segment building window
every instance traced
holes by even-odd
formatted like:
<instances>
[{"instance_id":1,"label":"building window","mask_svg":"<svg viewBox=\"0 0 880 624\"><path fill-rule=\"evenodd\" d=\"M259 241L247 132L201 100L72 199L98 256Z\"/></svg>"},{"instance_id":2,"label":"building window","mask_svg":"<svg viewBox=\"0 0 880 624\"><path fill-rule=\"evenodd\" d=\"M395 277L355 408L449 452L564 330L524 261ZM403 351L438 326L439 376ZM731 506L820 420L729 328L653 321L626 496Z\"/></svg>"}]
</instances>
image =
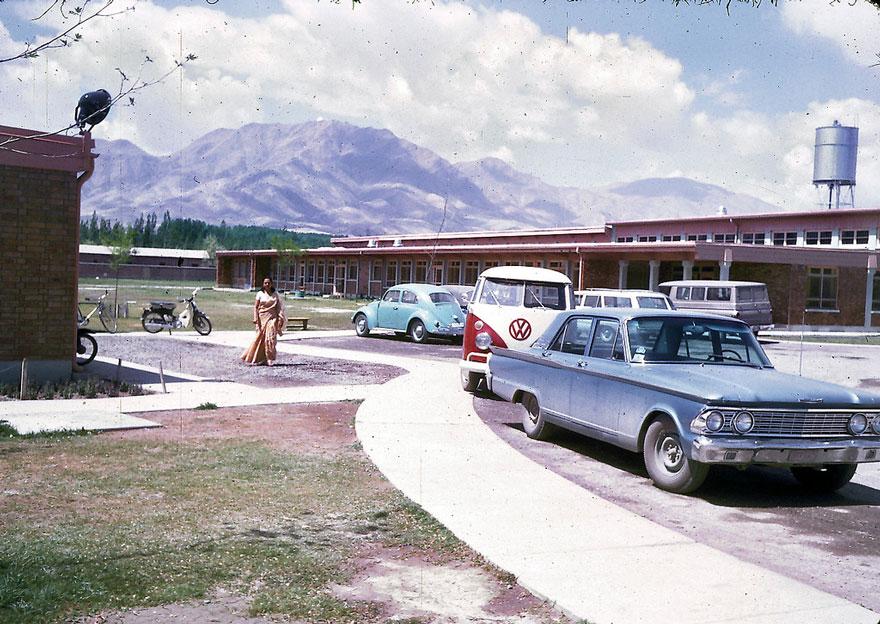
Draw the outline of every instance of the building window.
<instances>
[{"instance_id":1,"label":"building window","mask_svg":"<svg viewBox=\"0 0 880 624\"><path fill-rule=\"evenodd\" d=\"M371 277L371 281L381 282L382 270L382 262L377 260L372 261Z\"/></svg>"},{"instance_id":2,"label":"building window","mask_svg":"<svg viewBox=\"0 0 880 624\"><path fill-rule=\"evenodd\" d=\"M838 273L836 268L820 268L812 267L808 269L808 279L807 308L819 310L837 310L837 297Z\"/></svg>"},{"instance_id":3,"label":"building window","mask_svg":"<svg viewBox=\"0 0 880 624\"><path fill-rule=\"evenodd\" d=\"M744 233L742 236L742 240L743 244L765 245L765 235L762 231L757 233Z\"/></svg>"},{"instance_id":4,"label":"building window","mask_svg":"<svg viewBox=\"0 0 880 624\"><path fill-rule=\"evenodd\" d=\"M773 244L778 246L785 245L797 245L797 232L773 232Z\"/></svg>"},{"instance_id":5,"label":"building window","mask_svg":"<svg viewBox=\"0 0 880 624\"><path fill-rule=\"evenodd\" d=\"M450 261L448 266L447 277L447 283L452 284L459 284L461 275L461 261Z\"/></svg>"},{"instance_id":6,"label":"building window","mask_svg":"<svg viewBox=\"0 0 880 624\"><path fill-rule=\"evenodd\" d=\"M333 283L336 277L336 266L335 261L329 261L327 265L327 271L326 271L324 283L331 284Z\"/></svg>"},{"instance_id":7,"label":"building window","mask_svg":"<svg viewBox=\"0 0 880 624\"><path fill-rule=\"evenodd\" d=\"M663 235L662 237L662 241L665 242L676 242L681 241L681 236L679 235Z\"/></svg>"},{"instance_id":8,"label":"building window","mask_svg":"<svg viewBox=\"0 0 880 624\"><path fill-rule=\"evenodd\" d=\"M617 237L616 242L621 243L630 243L634 242L634 237L632 236L626 236L622 237Z\"/></svg>"},{"instance_id":9,"label":"building window","mask_svg":"<svg viewBox=\"0 0 880 624\"><path fill-rule=\"evenodd\" d=\"M412 280L412 261L401 261L400 278L401 283L410 283Z\"/></svg>"},{"instance_id":10,"label":"building window","mask_svg":"<svg viewBox=\"0 0 880 624\"><path fill-rule=\"evenodd\" d=\"M687 241L698 241L702 242L708 240L708 234L688 234L687 237Z\"/></svg>"},{"instance_id":11,"label":"building window","mask_svg":"<svg viewBox=\"0 0 880 624\"><path fill-rule=\"evenodd\" d=\"M805 234L805 244L810 245L830 245L832 241L832 231L807 231Z\"/></svg>"},{"instance_id":12,"label":"building window","mask_svg":"<svg viewBox=\"0 0 880 624\"><path fill-rule=\"evenodd\" d=\"M639 236L638 238L638 242L642 243L647 242L656 242L657 240L657 236Z\"/></svg>"},{"instance_id":13,"label":"building window","mask_svg":"<svg viewBox=\"0 0 880 624\"><path fill-rule=\"evenodd\" d=\"M417 261L415 269L415 282L420 283L425 283L427 280L427 261Z\"/></svg>"},{"instance_id":14,"label":"building window","mask_svg":"<svg viewBox=\"0 0 880 624\"><path fill-rule=\"evenodd\" d=\"M843 230L841 233L841 245L867 245L869 240L869 230Z\"/></svg>"},{"instance_id":15,"label":"building window","mask_svg":"<svg viewBox=\"0 0 880 624\"><path fill-rule=\"evenodd\" d=\"M485 261L484 264L484 270L486 269L495 267L500 266L500 262L498 261Z\"/></svg>"},{"instance_id":16,"label":"building window","mask_svg":"<svg viewBox=\"0 0 880 624\"><path fill-rule=\"evenodd\" d=\"M467 261L465 266L464 279L464 284L471 285L475 284L478 278L479 272L479 261Z\"/></svg>"},{"instance_id":17,"label":"building window","mask_svg":"<svg viewBox=\"0 0 880 624\"><path fill-rule=\"evenodd\" d=\"M349 261L348 265L347 276L347 280L358 280L358 273L359 263L356 261Z\"/></svg>"},{"instance_id":18,"label":"building window","mask_svg":"<svg viewBox=\"0 0 880 624\"><path fill-rule=\"evenodd\" d=\"M734 232L730 234L715 234L713 238L713 242L718 243L736 243L736 236Z\"/></svg>"}]
</instances>

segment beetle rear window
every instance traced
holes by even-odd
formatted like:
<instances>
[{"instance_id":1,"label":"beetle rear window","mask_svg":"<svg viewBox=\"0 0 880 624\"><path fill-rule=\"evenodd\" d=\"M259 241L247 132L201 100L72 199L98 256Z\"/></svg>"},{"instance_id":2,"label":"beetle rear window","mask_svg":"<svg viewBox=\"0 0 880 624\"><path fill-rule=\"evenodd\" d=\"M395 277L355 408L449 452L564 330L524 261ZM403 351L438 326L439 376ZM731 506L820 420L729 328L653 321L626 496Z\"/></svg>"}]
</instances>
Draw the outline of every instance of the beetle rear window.
<instances>
[{"instance_id":1,"label":"beetle rear window","mask_svg":"<svg viewBox=\"0 0 880 624\"><path fill-rule=\"evenodd\" d=\"M453 295L449 293L441 292L434 292L429 295L432 302L436 304L441 304L445 303L458 305L458 303Z\"/></svg>"}]
</instances>

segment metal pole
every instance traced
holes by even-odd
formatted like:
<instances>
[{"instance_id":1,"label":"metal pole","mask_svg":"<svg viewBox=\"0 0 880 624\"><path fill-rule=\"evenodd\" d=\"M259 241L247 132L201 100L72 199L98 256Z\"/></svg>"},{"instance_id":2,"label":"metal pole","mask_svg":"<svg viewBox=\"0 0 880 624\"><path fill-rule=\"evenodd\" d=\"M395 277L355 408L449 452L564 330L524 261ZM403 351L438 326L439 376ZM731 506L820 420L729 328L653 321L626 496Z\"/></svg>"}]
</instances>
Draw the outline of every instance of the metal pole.
<instances>
[{"instance_id":1,"label":"metal pole","mask_svg":"<svg viewBox=\"0 0 880 624\"><path fill-rule=\"evenodd\" d=\"M120 374L122 362L121 358L118 358L116 370L115 375L115 380L118 384L120 378Z\"/></svg>"}]
</instances>

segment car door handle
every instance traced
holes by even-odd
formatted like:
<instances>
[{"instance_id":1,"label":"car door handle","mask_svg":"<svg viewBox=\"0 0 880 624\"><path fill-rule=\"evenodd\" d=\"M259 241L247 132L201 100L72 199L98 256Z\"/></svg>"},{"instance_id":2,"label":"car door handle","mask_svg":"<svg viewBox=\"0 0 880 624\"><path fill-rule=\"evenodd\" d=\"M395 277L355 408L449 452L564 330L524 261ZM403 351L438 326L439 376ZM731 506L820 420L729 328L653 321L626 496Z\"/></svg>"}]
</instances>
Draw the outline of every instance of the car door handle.
<instances>
[{"instance_id":1,"label":"car door handle","mask_svg":"<svg viewBox=\"0 0 880 624\"><path fill-rule=\"evenodd\" d=\"M394 306L393 308L394 310L398 310L399 308L399 306Z\"/></svg>"},{"instance_id":2,"label":"car door handle","mask_svg":"<svg viewBox=\"0 0 880 624\"><path fill-rule=\"evenodd\" d=\"M587 367L588 363L587 362L583 360L579 360L576 364L578 368L583 368Z\"/></svg>"},{"instance_id":3,"label":"car door handle","mask_svg":"<svg viewBox=\"0 0 880 624\"><path fill-rule=\"evenodd\" d=\"M541 353L541 356L545 358L551 357L552 353L553 352L547 351L545 351Z\"/></svg>"}]
</instances>

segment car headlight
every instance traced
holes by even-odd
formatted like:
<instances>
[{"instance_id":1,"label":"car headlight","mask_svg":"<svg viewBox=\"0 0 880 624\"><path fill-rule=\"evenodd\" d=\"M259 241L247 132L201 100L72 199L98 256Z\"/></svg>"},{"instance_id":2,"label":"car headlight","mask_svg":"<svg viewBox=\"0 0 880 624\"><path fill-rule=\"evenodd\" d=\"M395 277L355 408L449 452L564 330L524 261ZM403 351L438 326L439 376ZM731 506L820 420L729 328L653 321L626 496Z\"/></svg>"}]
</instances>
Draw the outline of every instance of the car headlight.
<instances>
[{"instance_id":1,"label":"car headlight","mask_svg":"<svg viewBox=\"0 0 880 624\"><path fill-rule=\"evenodd\" d=\"M848 422L847 427L849 431L852 435L861 435L867 430L868 424L867 417L861 413L856 413L851 416Z\"/></svg>"},{"instance_id":2,"label":"car headlight","mask_svg":"<svg viewBox=\"0 0 880 624\"><path fill-rule=\"evenodd\" d=\"M476 347L482 350L486 350L490 347L492 343L491 336L486 332L480 332L475 337L475 343Z\"/></svg>"},{"instance_id":3,"label":"car headlight","mask_svg":"<svg viewBox=\"0 0 880 624\"><path fill-rule=\"evenodd\" d=\"M745 411L740 411L734 416L733 423L734 429L741 434L745 434L752 430L754 423L754 418L751 412Z\"/></svg>"},{"instance_id":4,"label":"car headlight","mask_svg":"<svg viewBox=\"0 0 880 624\"><path fill-rule=\"evenodd\" d=\"M875 414L873 418L872 425L872 429L874 433L880 435L880 414Z\"/></svg>"},{"instance_id":5,"label":"car headlight","mask_svg":"<svg viewBox=\"0 0 880 624\"><path fill-rule=\"evenodd\" d=\"M721 430L724 425L724 416L722 412L716 410L709 413L706 417L705 426L708 431L715 433Z\"/></svg>"}]
</instances>

